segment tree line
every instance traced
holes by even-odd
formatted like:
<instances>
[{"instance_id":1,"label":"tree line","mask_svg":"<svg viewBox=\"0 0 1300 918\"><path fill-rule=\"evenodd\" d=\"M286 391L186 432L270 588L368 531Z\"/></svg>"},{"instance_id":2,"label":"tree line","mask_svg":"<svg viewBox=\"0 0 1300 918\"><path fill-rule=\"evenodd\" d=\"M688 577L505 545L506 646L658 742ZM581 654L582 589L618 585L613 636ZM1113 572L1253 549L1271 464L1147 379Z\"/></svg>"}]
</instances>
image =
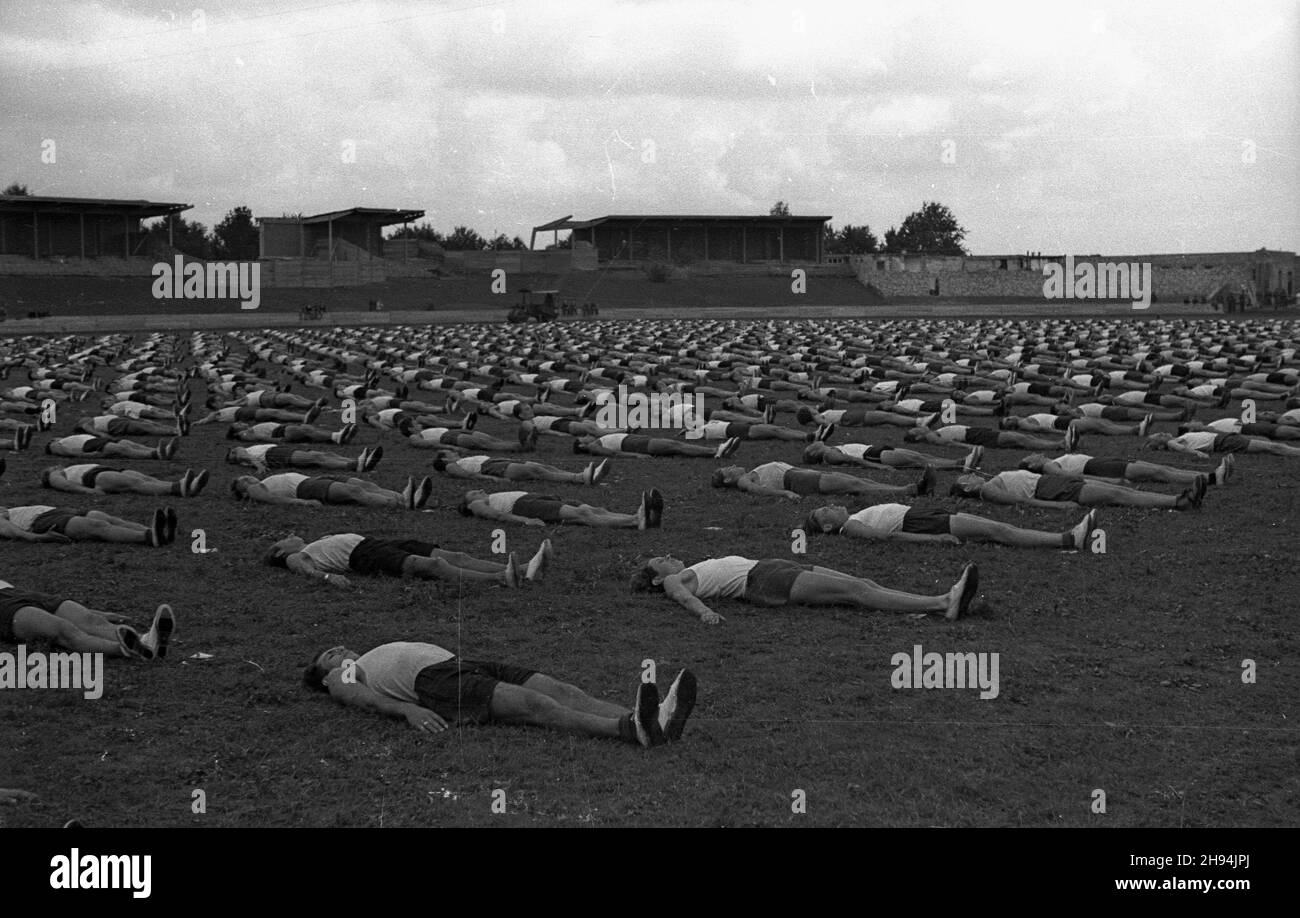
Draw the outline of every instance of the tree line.
<instances>
[{"instance_id":1,"label":"tree line","mask_svg":"<svg viewBox=\"0 0 1300 918\"><path fill-rule=\"evenodd\" d=\"M908 215L899 227L889 227L881 241L872 231L869 225L845 224L837 230L829 222L824 231L824 252L828 254L851 255L884 253L897 254L968 255L963 243L967 233L947 206L936 202L924 202L920 209ZM774 216L790 216L790 211L787 202L779 201L768 212Z\"/></svg>"}]
</instances>

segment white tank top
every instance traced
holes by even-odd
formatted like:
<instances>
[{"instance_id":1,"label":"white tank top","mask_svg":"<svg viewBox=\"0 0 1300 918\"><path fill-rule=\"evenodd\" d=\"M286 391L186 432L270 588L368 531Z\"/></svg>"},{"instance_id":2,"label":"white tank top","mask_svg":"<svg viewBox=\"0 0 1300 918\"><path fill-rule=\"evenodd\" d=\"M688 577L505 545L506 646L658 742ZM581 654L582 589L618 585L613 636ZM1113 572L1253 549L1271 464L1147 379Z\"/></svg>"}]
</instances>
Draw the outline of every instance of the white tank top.
<instances>
[{"instance_id":1,"label":"white tank top","mask_svg":"<svg viewBox=\"0 0 1300 918\"><path fill-rule=\"evenodd\" d=\"M521 491L512 491L508 492L500 492L488 495L487 499L490 506L494 509L499 511L508 513L512 512L516 501L529 492Z\"/></svg>"},{"instance_id":2,"label":"white tank top","mask_svg":"<svg viewBox=\"0 0 1300 918\"><path fill-rule=\"evenodd\" d=\"M627 434L611 434L599 437L597 443L603 448L616 451L621 449Z\"/></svg>"},{"instance_id":3,"label":"white tank top","mask_svg":"<svg viewBox=\"0 0 1300 918\"><path fill-rule=\"evenodd\" d=\"M317 569L329 573L345 574L350 573L349 559L352 552L365 538L360 535L351 533L326 536L307 545L300 551L315 563Z\"/></svg>"},{"instance_id":4,"label":"white tank top","mask_svg":"<svg viewBox=\"0 0 1300 918\"><path fill-rule=\"evenodd\" d=\"M148 406L144 404L130 401L121 401L112 405L109 410L113 414L125 417L138 418Z\"/></svg>"},{"instance_id":5,"label":"white tank top","mask_svg":"<svg viewBox=\"0 0 1300 918\"><path fill-rule=\"evenodd\" d=\"M357 679L374 691L387 697L410 703L417 703L419 699L415 691L415 683L418 673L425 667L445 662L453 658L453 653L437 645L414 642L395 642L376 647L356 659Z\"/></svg>"},{"instance_id":6,"label":"white tank top","mask_svg":"<svg viewBox=\"0 0 1300 918\"><path fill-rule=\"evenodd\" d=\"M725 437L727 428L730 422L722 421L710 421L700 425L705 439L721 439Z\"/></svg>"},{"instance_id":7,"label":"white tank top","mask_svg":"<svg viewBox=\"0 0 1300 918\"><path fill-rule=\"evenodd\" d=\"M1210 422L1206 425L1209 429L1223 433L1239 433L1243 424L1237 418L1222 418Z\"/></svg>"},{"instance_id":8,"label":"white tank top","mask_svg":"<svg viewBox=\"0 0 1300 918\"><path fill-rule=\"evenodd\" d=\"M1106 406L1100 403L1093 402L1082 404L1075 406L1080 413L1086 417L1094 418L1101 417Z\"/></svg>"},{"instance_id":9,"label":"white tank top","mask_svg":"<svg viewBox=\"0 0 1300 918\"><path fill-rule=\"evenodd\" d=\"M782 462L768 462L751 470L759 484L769 488L778 489L784 489L785 473L794 467L790 464Z\"/></svg>"},{"instance_id":10,"label":"white tank top","mask_svg":"<svg viewBox=\"0 0 1300 918\"><path fill-rule=\"evenodd\" d=\"M459 458L455 462L456 466L465 471L476 474L481 472L481 468L485 462L489 461L491 457L484 455Z\"/></svg>"},{"instance_id":11,"label":"white tank top","mask_svg":"<svg viewBox=\"0 0 1300 918\"><path fill-rule=\"evenodd\" d=\"M1039 474L1023 470L1001 472L993 479L1000 482L1008 493L1016 497L1027 500L1033 498L1038 482L1041 477Z\"/></svg>"},{"instance_id":12,"label":"white tank top","mask_svg":"<svg viewBox=\"0 0 1300 918\"><path fill-rule=\"evenodd\" d=\"M450 430L447 428L436 427L434 428L427 428L417 433L415 436L422 440L437 442L441 439L441 436Z\"/></svg>"},{"instance_id":13,"label":"white tank top","mask_svg":"<svg viewBox=\"0 0 1300 918\"><path fill-rule=\"evenodd\" d=\"M89 471L98 467L98 464L79 464L66 467L62 470L67 478L79 483L83 475Z\"/></svg>"},{"instance_id":14,"label":"white tank top","mask_svg":"<svg viewBox=\"0 0 1300 918\"><path fill-rule=\"evenodd\" d=\"M940 428L934 432L941 438L946 441L957 443L963 442L968 427L963 425L949 425Z\"/></svg>"},{"instance_id":15,"label":"white tank top","mask_svg":"<svg viewBox=\"0 0 1300 918\"><path fill-rule=\"evenodd\" d=\"M30 531L32 522L41 515L56 508L50 506L42 505L16 507L8 509L8 518L11 523L18 528L25 531Z\"/></svg>"},{"instance_id":16,"label":"white tank top","mask_svg":"<svg viewBox=\"0 0 1300 918\"><path fill-rule=\"evenodd\" d=\"M274 495L284 497L295 498L298 485L309 477L302 474L289 472L269 476L262 480L261 484Z\"/></svg>"},{"instance_id":17,"label":"white tank top","mask_svg":"<svg viewBox=\"0 0 1300 918\"><path fill-rule=\"evenodd\" d=\"M66 446L82 448L91 440L96 438L88 434L79 434L61 438L61 443Z\"/></svg>"},{"instance_id":18,"label":"white tank top","mask_svg":"<svg viewBox=\"0 0 1300 918\"><path fill-rule=\"evenodd\" d=\"M723 558L707 560L685 568L694 574L698 583L694 594L700 599L721 598L737 598L743 595L749 572L759 562L738 556L728 556Z\"/></svg>"},{"instance_id":19,"label":"white tank top","mask_svg":"<svg viewBox=\"0 0 1300 918\"><path fill-rule=\"evenodd\" d=\"M245 452L252 458L256 460L262 460L271 449L275 448L275 444L260 444L252 446L245 447Z\"/></svg>"},{"instance_id":20,"label":"white tank top","mask_svg":"<svg viewBox=\"0 0 1300 918\"><path fill-rule=\"evenodd\" d=\"M1170 443L1177 443L1201 451L1211 450L1219 433L1212 431L1198 431L1187 433L1172 439Z\"/></svg>"},{"instance_id":21,"label":"white tank top","mask_svg":"<svg viewBox=\"0 0 1300 918\"><path fill-rule=\"evenodd\" d=\"M276 422L265 422L253 425L250 429L255 435L260 436L269 437L273 436L276 430L283 425Z\"/></svg>"},{"instance_id":22,"label":"white tank top","mask_svg":"<svg viewBox=\"0 0 1300 918\"><path fill-rule=\"evenodd\" d=\"M868 507L850 516L850 520L856 521L868 526L872 529L884 533L898 532L902 527L904 519L909 507L903 504L889 503Z\"/></svg>"},{"instance_id":23,"label":"white tank top","mask_svg":"<svg viewBox=\"0 0 1300 918\"><path fill-rule=\"evenodd\" d=\"M1086 454L1079 453L1065 454L1052 461L1061 469L1063 474L1074 475L1083 475L1085 466L1093 457Z\"/></svg>"},{"instance_id":24,"label":"white tank top","mask_svg":"<svg viewBox=\"0 0 1300 918\"><path fill-rule=\"evenodd\" d=\"M871 446L867 444L855 443L844 443L836 447L841 453L852 458L861 459L864 457Z\"/></svg>"},{"instance_id":25,"label":"white tank top","mask_svg":"<svg viewBox=\"0 0 1300 918\"><path fill-rule=\"evenodd\" d=\"M1050 429L1054 429L1059 416L1049 413L1036 413L1025 416L1025 420L1034 422L1041 427Z\"/></svg>"}]
</instances>

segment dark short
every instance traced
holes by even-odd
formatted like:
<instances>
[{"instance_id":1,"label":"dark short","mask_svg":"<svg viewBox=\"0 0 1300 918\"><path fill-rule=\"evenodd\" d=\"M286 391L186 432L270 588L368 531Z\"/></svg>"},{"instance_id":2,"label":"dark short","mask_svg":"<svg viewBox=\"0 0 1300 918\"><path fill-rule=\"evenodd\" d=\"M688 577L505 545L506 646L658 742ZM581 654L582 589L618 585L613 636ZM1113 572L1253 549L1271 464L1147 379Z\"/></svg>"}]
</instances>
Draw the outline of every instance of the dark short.
<instances>
[{"instance_id":1,"label":"dark short","mask_svg":"<svg viewBox=\"0 0 1300 918\"><path fill-rule=\"evenodd\" d=\"M490 459L483 463L480 469L480 474L496 477L505 477L507 470L511 464L511 460L505 459Z\"/></svg>"},{"instance_id":2,"label":"dark short","mask_svg":"<svg viewBox=\"0 0 1300 918\"><path fill-rule=\"evenodd\" d=\"M338 482L333 479L326 477L309 477L298 484L296 490L296 498L303 500L314 500L323 503L329 503L329 494L330 486Z\"/></svg>"},{"instance_id":3,"label":"dark short","mask_svg":"<svg viewBox=\"0 0 1300 918\"><path fill-rule=\"evenodd\" d=\"M906 511L900 531L905 533L945 535L951 532L950 526L951 516L947 511L936 507L911 507Z\"/></svg>"},{"instance_id":4,"label":"dark short","mask_svg":"<svg viewBox=\"0 0 1300 918\"><path fill-rule=\"evenodd\" d=\"M1052 423L1054 429L1062 431L1067 430L1073 419L1066 416L1056 416Z\"/></svg>"},{"instance_id":5,"label":"dark short","mask_svg":"<svg viewBox=\"0 0 1300 918\"><path fill-rule=\"evenodd\" d=\"M1080 476L1042 474L1035 488L1034 497L1039 500L1060 502L1076 501L1086 481Z\"/></svg>"},{"instance_id":6,"label":"dark short","mask_svg":"<svg viewBox=\"0 0 1300 918\"><path fill-rule=\"evenodd\" d=\"M1250 441L1248 437L1235 433L1217 435L1211 450L1217 452L1229 453L1248 452Z\"/></svg>"},{"instance_id":7,"label":"dark short","mask_svg":"<svg viewBox=\"0 0 1300 918\"><path fill-rule=\"evenodd\" d=\"M517 500L511 512L518 516L539 519L549 523L557 523L563 520L561 509L567 503L558 498L542 495L527 494Z\"/></svg>"},{"instance_id":8,"label":"dark short","mask_svg":"<svg viewBox=\"0 0 1300 918\"><path fill-rule=\"evenodd\" d=\"M396 546L400 549L412 555L423 557L430 557L433 550L439 547L437 543L433 543L420 540L410 539L412 540L402 540L396 542Z\"/></svg>"},{"instance_id":9,"label":"dark short","mask_svg":"<svg viewBox=\"0 0 1300 918\"><path fill-rule=\"evenodd\" d=\"M1100 414L1101 419L1120 422L1130 420L1129 409L1121 406L1108 406L1103 408Z\"/></svg>"},{"instance_id":10,"label":"dark short","mask_svg":"<svg viewBox=\"0 0 1300 918\"><path fill-rule=\"evenodd\" d=\"M863 458L870 460L880 462L884 452L891 447L871 445L863 452Z\"/></svg>"},{"instance_id":11,"label":"dark short","mask_svg":"<svg viewBox=\"0 0 1300 918\"><path fill-rule=\"evenodd\" d=\"M649 453L650 437L641 435L627 435L622 442L621 451L631 453Z\"/></svg>"},{"instance_id":12,"label":"dark short","mask_svg":"<svg viewBox=\"0 0 1300 918\"><path fill-rule=\"evenodd\" d=\"M1124 479L1126 476L1128 461L1124 459L1104 458L1092 458L1087 461L1083 468L1083 474L1096 477L1116 479Z\"/></svg>"},{"instance_id":13,"label":"dark short","mask_svg":"<svg viewBox=\"0 0 1300 918\"><path fill-rule=\"evenodd\" d=\"M1259 437L1271 439L1277 432L1278 425L1270 423L1256 422L1258 423L1243 423L1239 432L1241 435L1249 437Z\"/></svg>"},{"instance_id":14,"label":"dark short","mask_svg":"<svg viewBox=\"0 0 1300 918\"><path fill-rule=\"evenodd\" d=\"M270 439L281 439L285 437L287 425L280 424L274 427L270 432Z\"/></svg>"},{"instance_id":15,"label":"dark short","mask_svg":"<svg viewBox=\"0 0 1300 918\"><path fill-rule=\"evenodd\" d=\"M404 550L399 542L392 540L372 538L366 538L353 549L349 558L349 567L359 574L367 575L382 574L397 577L403 576L403 566L406 560L412 553Z\"/></svg>"},{"instance_id":16,"label":"dark short","mask_svg":"<svg viewBox=\"0 0 1300 918\"><path fill-rule=\"evenodd\" d=\"M264 463L268 469L285 469L294 467L293 462L293 455L297 451L290 447L282 446L273 446L263 455Z\"/></svg>"},{"instance_id":17,"label":"dark short","mask_svg":"<svg viewBox=\"0 0 1300 918\"><path fill-rule=\"evenodd\" d=\"M1028 387L1027 393L1040 396L1053 396L1053 385L1044 383L1031 383Z\"/></svg>"},{"instance_id":18,"label":"dark short","mask_svg":"<svg viewBox=\"0 0 1300 918\"><path fill-rule=\"evenodd\" d=\"M849 408L844 410L839 422L839 426L852 427L856 427L865 426L866 415L868 409L864 408Z\"/></svg>"},{"instance_id":19,"label":"dark short","mask_svg":"<svg viewBox=\"0 0 1300 918\"><path fill-rule=\"evenodd\" d=\"M999 431L993 429L981 427L967 427L964 440L966 444L976 446L997 447L999 438Z\"/></svg>"},{"instance_id":20,"label":"dark short","mask_svg":"<svg viewBox=\"0 0 1300 918\"><path fill-rule=\"evenodd\" d=\"M415 679L415 690L420 706L433 711L449 723L454 725L490 723L492 719L490 703L498 683L522 685L538 671L505 663L454 659L431 665L420 670Z\"/></svg>"},{"instance_id":21,"label":"dark short","mask_svg":"<svg viewBox=\"0 0 1300 918\"><path fill-rule=\"evenodd\" d=\"M41 514L33 519L31 525L31 531L36 534L44 534L51 531L64 535L68 522L73 519L84 516L85 513L65 508L55 508Z\"/></svg>"},{"instance_id":22,"label":"dark short","mask_svg":"<svg viewBox=\"0 0 1300 918\"><path fill-rule=\"evenodd\" d=\"M112 437L125 436L129 432L131 425L127 419L121 418L114 418L106 423L106 433Z\"/></svg>"},{"instance_id":23,"label":"dark short","mask_svg":"<svg viewBox=\"0 0 1300 918\"><path fill-rule=\"evenodd\" d=\"M17 643L17 638L13 630L13 622L18 610L31 606L53 614L66 599L62 597L50 594L12 589L2 589L0 593L0 643Z\"/></svg>"},{"instance_id":24,"label":"dark short","mask_svg":"<svg viewBox=\"0 0 1300 918\"><path fill-rule=\"evenodd\" d=\"M803 495L813 495L821 493L820 487L822 478L822 473L813 470L801 469L790 469L785 472L783 484L785 489Z\"/></svg>"},{"instance_id":25,"label":"dark short","mask_svg":"<svg viewBox=\"0 0 1300 918\"><path fill-rule=\"evenodd\" d=\"M1144 394L1143 402L1146 404L1158 406L1162 405L1162 394L1158 392Z\"/></svg>"},{"instance_id":26,"label":"dark short","mask_svg":"<svg viewBox=\"0 0 1300 918\"><path fill-rule=\"evenodd\" d=\"M81 450L83 454L91 454L99 452L111 441L105 438L96 437L92 437L82 444Z\"/></svg>"},{"instance_id":27,"label":"dark short","mask_svg":"<svg viewBox=\"0 0 1300 918\"><path fill-rule=\"evenodd\" d=\"M84 487L90 488L94 488L97 478L102 474L108 472L120 472L122 469L99 466L95 466L81 476L81 482Z\"/></svg>"},{"instance_id":28,"label":"dark short","mask_svg":"<svg viewBox=\"0 0 1300 918\"><path fill-rule=\"evenodd\" d=\"M749 572L743 598L754 604L764 606L780 606L789 603L794 582L801 573L813 570L813 566L800 564L786 559L766 559L758 562Z\"/></svg>"}]
</instances>

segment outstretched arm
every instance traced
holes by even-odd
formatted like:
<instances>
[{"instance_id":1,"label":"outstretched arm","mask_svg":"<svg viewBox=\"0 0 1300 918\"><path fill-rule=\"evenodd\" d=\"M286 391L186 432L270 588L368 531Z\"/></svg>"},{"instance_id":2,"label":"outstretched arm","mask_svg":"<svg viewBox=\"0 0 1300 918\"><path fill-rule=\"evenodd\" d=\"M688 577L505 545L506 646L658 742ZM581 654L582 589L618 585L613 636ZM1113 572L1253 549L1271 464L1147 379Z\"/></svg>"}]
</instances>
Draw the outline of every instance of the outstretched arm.
<instances>
[{"instance_id":1,"label":"outstretched arm","mask_svg":"<svg viewBox=\"0 0 1300 918\"><path fill-rule=\"evenodd\" d=\"M663 586L665 593L680 605L697 615L703 623L714 624L724 620L722 616L712 610L695 595L685 583L680 574L675 574L664 579Z\"/></svg>"},{"instance_id":2,"label":"outstretched arm","mask_svg":"<svg viewBox=\"0 0 1300 918\"><path fill-rule=\"evenodd\" d=\"M250 500L271 505L322 507L322 502L315 500L308 500L276 494L262 484L248 486L247 495Z\"/></svg>"},{"instance_id":3,"label":"outstretched arm","mask_svg":"<svg viewBox=\"0 0 1300 918\"><path fill-rule=\"evenodd\" d=\"M383 696L361 682L344 682L342 676L343 672L341 668L332 671L324 680L331 697L342 704L396 719L404 719L415 728L430 732L440 732L448 727L446 722L434 712L414 704Z\"/></svg>"},{"instance_id":4,"label":"outstretched arm","mask_svg":"<svg viewBox=\"0 0 1300 918\"><path fill-rule=\"evenodd\" d=\"M304 554L298 552L288 556L286 560L286 567L294 573L320 580L333 585L346 588L351 585L344 576L328 573L320 570L309 557Z\"/></svg>"},{"instance_id":5,"label":"outstretched arm","mask_svg":"<svg viewBox=\"0 0 1300 918\"><path fill-rule=\"evenodd\" d=\"M781 497L793 500L799 500L801 496L794 492L779 488L773 488L762 485L748 474L737 479L736 486L739 490L763 496Z\"/></svg>"}]
</instances>

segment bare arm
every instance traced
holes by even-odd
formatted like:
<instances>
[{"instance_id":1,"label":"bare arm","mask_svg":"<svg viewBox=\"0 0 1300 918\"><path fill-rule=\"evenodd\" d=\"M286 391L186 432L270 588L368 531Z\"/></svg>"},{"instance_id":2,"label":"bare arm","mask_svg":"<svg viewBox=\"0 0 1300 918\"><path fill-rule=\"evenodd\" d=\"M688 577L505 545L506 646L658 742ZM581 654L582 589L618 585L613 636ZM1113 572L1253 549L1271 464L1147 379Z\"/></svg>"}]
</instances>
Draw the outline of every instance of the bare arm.
<instances>
[{"instance_id":1,"label":"bare arm","mask_svg":"<svg viewBox=\"0 0 1300 918\"><path fill-rule=\"evenodd\" d=\"M664 579L663 584L664 592L677 603L698 616L703 623L714 624L725 619L711 609L696 596L687 584L681 574L674 574Z\"/></svg>"},{"instance_id":2,"label":"bare arm","mask_svg":"<svg viewBox=\"0 0 1300 918\"><path fill-rule=\"evenodd\" d=\"M798 501L801 496L794 492L778 488L771 488L760 484L748 474L737 479L736 486L739 490L764 496L780 497Z\"/></svg>"},{"instance_id":3,"label":"bare arm","mask_svg":"<svg viewBox=\"0 0 1300 918\"><path fill-rule=\"evenodd\" d=\"M295 497L289 497L275 493L260 483L248 487L247 495L250 500L271 505L322 507L321 501L300 499Z\"/></svg>"},{"instance_id":4,"label":"bare arm","mask_svg":"<svg viewBox=\"0 0 1300 918\"><path fill-rule=\"evenodd\" d=\"M437 714L418 705L386 697L376 692L362 682L344 682L342 676L343 670L339 668L327 675L324 681L331 697L342 704L396 719L403 719L416 728L431 732L440 732L446 728L446 722Z\"/></svg>"},{"instance_id":5,"label":"bare arm","mask_svg":"<svg viewBox=\"0 0 1300 918\"><path fill-rule=\"evenodd\" d=\"M857 520L850 520L841 530L842 534L862 539L899 541L906 542L939 542L951 544L960 544L960 539L950 534L940 534L908 533L899 531L889 532L883 532Z\"/></svg>"},{"instance_id":6,"label":"bare arm","mask_svg":"<svg viewBox=\"0 0 1300 918\"><path fill-rule=\"evenodd\" d=\"M287 556L286 567L292 572L341 587L347 587L351 584L345 577L325 572L316 567L310 558L300 552Z\"/></svg>"}]
</instances>

